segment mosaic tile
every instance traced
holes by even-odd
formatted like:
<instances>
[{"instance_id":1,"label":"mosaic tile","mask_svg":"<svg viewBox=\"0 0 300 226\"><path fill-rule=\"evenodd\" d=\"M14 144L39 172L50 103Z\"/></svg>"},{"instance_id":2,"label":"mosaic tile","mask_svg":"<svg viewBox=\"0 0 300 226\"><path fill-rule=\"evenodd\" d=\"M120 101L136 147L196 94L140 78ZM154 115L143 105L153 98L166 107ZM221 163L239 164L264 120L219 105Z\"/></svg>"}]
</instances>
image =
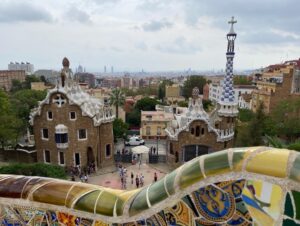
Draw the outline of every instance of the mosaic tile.
<instances>
[{"instance_id":1,"label":"mosaic tile","mask_svg":"<svg viewBox=\"0 0 300 226\"><path fill-rule=\"evenodd\" d=\"M98 191L94 191L90 192L89 193L84 195L78 199L74 206L74 209L79 210L85 211L90 213L94 213L95 203L97 200L100 193L99 189Z\"/></svg>"},{"instance_id":2,"label":"mosaic tile","mask_svg":"<svg viewBox=\"0 0 300 226\"><path fill-rule=\"evenodd\" d=\"M100 196L96 205L96 213L99 214L106 216L113 216L113 213L116 201L117 201L117 197L109 192L103 191Z\"/></svg>"},{"instance_id":3,"label":"mosaic tile","mask_svg":"<svg viewBox=\"0 0 300 226\"><path fill-rule=\"evenodd\" d=\"M165 189L164 184L164 180L160 180L155 183L151 185L148 191L148 195L151 205L153 205L167 198L168 196L168 195Z\"/></svg>"},{"instance_id":4,"label":"mosaic tile","mask_svg":"<svg viewBox=\"0 0 300 226\"><path fill-rule=\"evenodd\" d=\"M291 197L289 193L287 193L285 201L285 206L284 215L288 216L292 218L294 217L294 212L292 202Z\"/></svg>"},{"instance_id":5,"label":"mosaic tile","mask_svg":"<svg viewBox=\"0 0 300 226\"><path fill-rule=\"evenodd\" d=\"M231 170L229 165L228 156L227 150L223 151L222 151L210 154L211 155L206 155L204 159L204 172L206 176L209 176L223 173L230 172Z\"/></svg>"},{"instance_id":6,"label":"mosaic tile","mask_svg":"<svg viewBox=\"0 0 300 226\"><path fill-rule=\"evenodd\" d=\"M292 191L293 198L296 210L295 211L296 215L295 213L295 218L298 220L300 220L300 192L294 191Z\"/></svg>"},{"instance_id":7,"label":"mosaic tile","mask_svg":"<svg viewBox=\"0 0 300 226\"><path fill-rule=\"evenodd\" d=\"M291 169L290 175L290 179L291 179L297 182L300 182L300 156L297 156L295 160Z\"/></svg>"},{"instance_id":8,"label":"mosaic tile","mask_svg":"<svg viewBox=\"0 0 300 226\"><path fill-rule=\"evenodd\" d=\"M144 210L148 209L148 205L147 201L146 196L147 187L144 187L137 195L134 199L130 207L129 211L129 215L132 216L137 214Z\"/></svg>"},{"instance_id":9,"label":"mosaic tile","mask_svg":"<svg viewBox=\"0 0 300 226\"><path fill-rule=\"evenodd\" d=\"M166 182L166 187L168 191L169 195L170 193L171 195L175 193L174 184L175 178L178 172L178 170L174 170L174 171L166 175L166 179L164 180L166 180L165 184Z\"/></svg>"},{"instance_id":10,"label":"mosaic tile","mask_svg":"<svg viewBox=\"0 0 300 226\"><path fill-rule=\"evenodd\" d=\"M287 176L287 164L288 160L289 152L288 150L268 150L270 151L265 151L257 154L250 160L249 161L245 169L249 172L257 173L259 174L277 177L283 178Z\"/></svg>"},{"instance_id":11,"label":"mosaic tile","mask_svg":"<svg viewBox=\"0 0 300 226\"><path fill-rule=\"evenodd\" d=\"M179 185L181 189L183 189L199 181L205 177L202 175L200 165L198 157L197 159L191 161L186 164L182 169L180 173L181 173L179 181Z\"/></svg>"}]
</instances>

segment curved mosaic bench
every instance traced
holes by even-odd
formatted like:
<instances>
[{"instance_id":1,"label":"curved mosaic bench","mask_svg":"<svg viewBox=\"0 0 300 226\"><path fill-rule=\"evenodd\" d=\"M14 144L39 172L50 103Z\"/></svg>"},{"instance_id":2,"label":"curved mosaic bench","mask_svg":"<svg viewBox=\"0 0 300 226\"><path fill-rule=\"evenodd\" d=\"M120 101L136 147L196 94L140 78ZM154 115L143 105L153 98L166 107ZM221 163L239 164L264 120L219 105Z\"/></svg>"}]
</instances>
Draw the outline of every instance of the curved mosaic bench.
<instances>
[{"instance_id":1,"label":"curved mosaic bench","mask_svg":"<svg viewBox=\"0 0 300 226\"><path fill-rule=\"evenodd\" d=\"M12 175L0 175L0 213L1 225L165 225L199 225L300 225L300 153L283 149L277 149L265 147L230 149L196 158L178 168L159 181L143 188L131 191L116 190L82 183L46 178L18 176Z\"/></svg>"}]
</instances>

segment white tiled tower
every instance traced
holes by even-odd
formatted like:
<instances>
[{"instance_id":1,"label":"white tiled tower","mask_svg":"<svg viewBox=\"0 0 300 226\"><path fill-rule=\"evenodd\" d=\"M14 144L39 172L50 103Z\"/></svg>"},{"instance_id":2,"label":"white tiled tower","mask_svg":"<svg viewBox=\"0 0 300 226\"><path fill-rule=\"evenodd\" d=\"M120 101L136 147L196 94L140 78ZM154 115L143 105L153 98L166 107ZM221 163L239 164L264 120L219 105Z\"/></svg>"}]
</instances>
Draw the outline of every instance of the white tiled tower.
<instances>
[{"instance_id":1,"label":"white tiled tower","mask_svg":"<svg viewBox=\"0 0 300 226\"><path fill-rule=\"evenodd\" d=\"M226 67L226 73L224 78L222 94L219 102L220 106L220 108L218 112L219 116L230 117L236 117L238 113L238 100L235 100L234 90L233 83L233 61L235 53L234 52L234 42L236 38L237 34L234 31L233 26L237 21L232 17L231 21L227 22L232 25L231 26L230 30L227 36L228 43L226 56L227 60Z\"/></svg>"}]
</instances>

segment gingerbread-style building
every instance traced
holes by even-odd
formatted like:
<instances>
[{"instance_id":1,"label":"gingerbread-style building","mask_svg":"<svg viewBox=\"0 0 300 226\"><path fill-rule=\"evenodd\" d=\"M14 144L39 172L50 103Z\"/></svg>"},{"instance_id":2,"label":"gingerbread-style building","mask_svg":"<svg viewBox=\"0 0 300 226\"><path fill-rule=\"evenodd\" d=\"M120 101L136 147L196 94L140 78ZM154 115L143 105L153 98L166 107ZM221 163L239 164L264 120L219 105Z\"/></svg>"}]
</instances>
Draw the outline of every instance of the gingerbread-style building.
<instances>
[{"instance_id":1,"label":"gingerbread-style building","mask_svg":"<svg viewBox=\"0 0 300 226\"><path fill-rule=\"evenodd\" d=\"M48 91L46 98L40 102L37 108L32 110L31 114L30 123L33 128L38 162L42 162L51 164L55 164L68 167L80 165L82 168L93 162L98 167L105 165L113 164L113 152L114 148L112 123L114 119L111 108L98 99L91 96L82 90L73 78L73 74L70 68L68 58L63 58L63 67L60 78L57 82L56 87Z\"/></svg>"},{"instance_id":2,"label":"gingerbread-style building","mask_svg":"<svg viewBox=\"0 0 300 226\"><path fill-rule=\"evenodd\" d=\"M210 113L205 112L202 105L202 100L199 95L199 90L196 86L193 90L192 97L189 101L188 108L182 112L177 112L174 119L169 124L166 130L168 142L167 162L172 165L178 166L198 156L225 149L233 146L235 122L238 112L238 100L235 100L233 84L233 69L234 47L234 42L237 34L234 31L233 24L237 22L233 19L228 22L232 25L230 31L227 35L228 44L226 56L227 57L226 72L224 79L222 96L215 109Z\"/></svg>"}]
</instances>

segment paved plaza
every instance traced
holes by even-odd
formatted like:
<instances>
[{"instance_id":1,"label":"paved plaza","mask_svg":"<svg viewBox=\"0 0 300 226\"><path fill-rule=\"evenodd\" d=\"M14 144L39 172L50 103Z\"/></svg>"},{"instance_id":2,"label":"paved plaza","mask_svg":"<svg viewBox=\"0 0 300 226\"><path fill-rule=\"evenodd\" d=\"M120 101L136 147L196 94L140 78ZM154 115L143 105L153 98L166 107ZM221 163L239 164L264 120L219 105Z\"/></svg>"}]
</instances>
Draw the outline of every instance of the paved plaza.
<instances>
[{"instance_id":1,"label":"paved plaza","mask_svg":"<svg viewBox=\"0 0 300 226\"><path fill-rule=\"evenodd\" d=\"M156 172L158 179L158 180L165 176L167 172L171 171L170 170L166 164L164 163L153 164L149 165L145 163L142 163L140 167L139 164L134 165L128 164L123 164L127 171L126 175L127 175L126 179L127 183L127 190L129 190L136 189L135 180L136 175L139 174L138 175L142 174L144 177L144 186L148 185L154 182L154 173ZM104 174L92 175L89 178L88 183L116 189L121 189L122 187L121 183L121 179L116 167L105 169L103 170L111 171ZM131 183L131 173L132 171L134 175L134 180L132 185Z\"/></svg>"}]
</instances>

